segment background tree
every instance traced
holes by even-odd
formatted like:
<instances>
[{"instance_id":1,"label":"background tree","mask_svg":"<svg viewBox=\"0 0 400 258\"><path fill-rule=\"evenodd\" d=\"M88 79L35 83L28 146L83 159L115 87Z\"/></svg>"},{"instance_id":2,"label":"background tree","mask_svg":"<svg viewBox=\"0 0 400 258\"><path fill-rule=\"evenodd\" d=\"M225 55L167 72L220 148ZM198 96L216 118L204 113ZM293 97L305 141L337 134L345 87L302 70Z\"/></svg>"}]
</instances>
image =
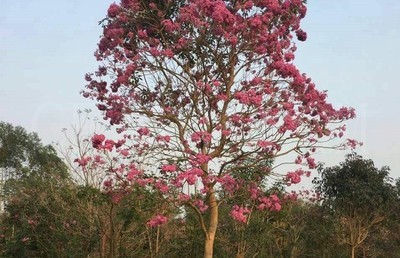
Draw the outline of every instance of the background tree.
<instances>
[{"instance_id":1,"label":"background tree","mask_svg":"<svg viewBox=\"0 0 400 258\"><path fill-rule=\"evenodd\" d=\"M0 182L1 198L0 200L2 208L9 195L17 190L16 182L22 183L34 180L47 180L51 178L55 178L59 179L68 177L68 173L67 168L61 159L57 155L55 149L51 146L42 144L37 134L33 133L29 133L23 128L19 126L14 126L8 123L0 122Z\"/></svg>"},{"instance_id":2,"label":"background tree","mask_svg":"<svg viewBox=\"0 0 400 258\"><path fill-rule=\"evenodd\" d=\"M356 256L356 251L368 237L377 225L381 223L390 216L390 212L396 200L396 193L389 176L389 167L384 167L377 170L372 160L366 160L353 152L346 157L346 161L337 166L326 168L320 167L321 178L315 181L318 190L322 195L323 205L330 210L333 216L334 226L337 239L341 242L350 246L351 254L352 258Z\"/></svg>"},{"instance_id":3,"label":"background tree","mask_svg":"<svg viewBox=\"0 0 400 258\"><path fill-rule=\"evenodd\" d=\"M328 102L326 93L317 90L311 79L299 71L293 63L295 48L293 37L301 41L306 40L306 33L300 29L300 21L306 14L305 2L300 0L271 1L261 0L252 1L222 0L159 1L125 0L109 7L107 16L102 22L104 30L95 55L102 63L96 72L85 75L88 83L84 96L95 99L99 108L111 125L116 125L123 139L123 144L105 140L104 136L96 135L92 142L98 149L109 150L116 148L128 158L131 164L119 168L113 180L120 187L150 179L148 183L176 203L181 202L192 207L196 214L204 236L204 257L212 257L214 241L218 225L219 203L216 192L223 190L232 194L240 185L232 177L232 167L240 167L245 160L252 159L253 163L245 166L256 167L268 175L272 172L262 163L294 151L299 153L295 163L305 163L311 168L315 168L315 162L311 155L317 147L344 147L325 144L331 139L343 136L344 127L340 122L355 117L353 109L344 108L336 109ZM266 203L260 207L267 209L275 206L270 204L270 200L256 185L252 191L259 195L253 199ZM304 171L299 170L288 173L288 179L295 184ZM352 147L356 141L348 141ZM197 190L195 195L188 194Z\"/></svg>"}]
</instances>

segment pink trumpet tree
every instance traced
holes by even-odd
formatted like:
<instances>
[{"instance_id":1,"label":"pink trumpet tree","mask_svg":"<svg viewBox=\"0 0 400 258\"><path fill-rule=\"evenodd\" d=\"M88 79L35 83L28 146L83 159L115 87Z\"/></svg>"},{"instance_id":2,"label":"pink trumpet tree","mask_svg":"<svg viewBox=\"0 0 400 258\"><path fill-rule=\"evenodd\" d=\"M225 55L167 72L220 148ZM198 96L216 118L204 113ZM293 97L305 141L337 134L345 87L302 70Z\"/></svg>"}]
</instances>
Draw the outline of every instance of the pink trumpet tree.
<instances>
[{"instance_id":1,"label":"pink trumpet tree","mask_svg":"<svg viewBox=\"0 0 400 258\"><path fill-rule=\"evenodd\" d=\"M87 85L82 95L97 101L97 106L104 114L104 118L116 127L122 138L117 143L96 134L93 138L93 145L100 150L119 152L121 159L115 160L121 164L111 169L115 176L104 183L109 189L124 188L137 184L146 187L152 187L170 201L191 207L196 213L205 238L204 257L211 257L218 224L218 204L233 195L238 188L248 188L252 200L259 202L259 209L280 210L279 200L276 195L266 196L260 186L262 179L273 173L267 163L275 158L295 151L299 155L292 163L305 164L313 170L315 163L312 154L319 147L339 148L347 144L355 145L355 141L334 145L329 140L342 137L346 127L341 122L356 117L352 108L335 109L327 100L326 92L319 91L309 77L299 71L293 63L296 41L306 41L307 35L299 26L306 13L305 0L122 0L109 6L107 17L101 22L104 29L95 56L101 64L97 71L86 75ZM230 215L245 223L248 208L235 204ZM288 173L286 179L289 184L297 183L306 171L297 170ZM235 171L248 168L258 173L247 181L235 175ZM167 222L162 213L157 215L147 224L158 225ZM224 196L217 193L224 190Z\"/></svg>"}]
</instances>

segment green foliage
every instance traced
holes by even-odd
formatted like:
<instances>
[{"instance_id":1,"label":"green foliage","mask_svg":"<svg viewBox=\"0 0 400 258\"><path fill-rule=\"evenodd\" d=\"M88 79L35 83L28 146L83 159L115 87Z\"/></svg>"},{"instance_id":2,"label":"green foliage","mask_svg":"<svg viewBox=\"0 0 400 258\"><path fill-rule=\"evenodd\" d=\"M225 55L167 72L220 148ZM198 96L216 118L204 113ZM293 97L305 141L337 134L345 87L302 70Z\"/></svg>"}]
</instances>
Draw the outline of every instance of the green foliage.
<instances>
[{"instance_id":1,"label":"green foliage","mask_svg":"<svg viewBox=\"0 0 400 258\"><path fill-rule=\"evenodd\" d=\"M36 133L29 133L23 128L19 126L15 127L8 123L0 122L0 168L6 179L26 177L33 175L45 178L48 176L58 176L64 178L68 176L67 169L65 165L57 155L55 150L51 145L44 146Z\"/></svg>"},{"instance_id":2,"label":"green foliage","mask_svg":"<svg viewBox=\"0 0 400 258\"><path fill-rule=\"evenodd\" d=\"M362 249L371 237L372 232L382 228L381 224L387 220L396 204L397 194L394 186L391 184L392 180L389 176L389 167L384 167L377 170L372 160L366 160L354 153L348 155L345 161L338 166L327 168L320 167L321 179L315 181L317 190L321 191L322 199L322 205L328 211L327 216L333 226L331 234L339 245L349 248L352 257L355 257L357 250Z\"/></svg>"},{"instance_id":3,"label":"green foliage","mask_svg":"<svg viewBox=\"0 0 400 258\"><path fill-rule=\"evenodd\" d=\"M384 167L377 170L372 160L366 160L354 153L347 156L346 161L337 166L326 168L321 167L319 170L321 174L321 179L315 181L318 191L322 193L324 204L328 206L336 212L352 213L355 210L360 213L383 212L395 198L394 189L391 183L392 179L389 176L389 167Z\"/></svg>"}]
</instances>

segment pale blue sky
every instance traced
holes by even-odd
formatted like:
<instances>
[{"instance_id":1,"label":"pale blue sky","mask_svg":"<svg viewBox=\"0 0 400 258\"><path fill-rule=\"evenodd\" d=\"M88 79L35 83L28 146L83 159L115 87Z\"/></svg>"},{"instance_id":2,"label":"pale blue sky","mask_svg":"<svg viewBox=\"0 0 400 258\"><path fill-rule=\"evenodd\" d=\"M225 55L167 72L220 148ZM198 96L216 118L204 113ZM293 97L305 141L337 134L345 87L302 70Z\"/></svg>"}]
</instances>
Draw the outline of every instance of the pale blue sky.
<instances>
[{"instance_id":1,"label":"pale blue sky","mask_svg":"<svg viewBox=\"0 0 400 258\"><path fill-rule=\"evenodd\" d=\"M309 0L307 17L303 20L303 28L308 32L308 41L299 44L295 62L301 70L313 78L319 89L328 89L329 99L337 106L354 106L357 110L358 118L350 123L348 129L350 136L362 141L366 144L357 151L365 157L373 159L378 166L387 165L392 167L392 177L400 177L400 107L399 103L400 89L397 75L400 75L400 0L340 0L334 1L318 0ZM97 22L104 17L111 0L60 0L56 1L42 0L0 0L0 120L23 126L28 130L37 132L45 143L63 140L61 129L75 123L77 118L76 109L94 108L94 103L82 97L79 92L84 86L84 74L95 69L98 65L93 56L101 30ZM322 152L319 159L332 166L343 159L344 152Z\"/></svg>"}]
</instances>

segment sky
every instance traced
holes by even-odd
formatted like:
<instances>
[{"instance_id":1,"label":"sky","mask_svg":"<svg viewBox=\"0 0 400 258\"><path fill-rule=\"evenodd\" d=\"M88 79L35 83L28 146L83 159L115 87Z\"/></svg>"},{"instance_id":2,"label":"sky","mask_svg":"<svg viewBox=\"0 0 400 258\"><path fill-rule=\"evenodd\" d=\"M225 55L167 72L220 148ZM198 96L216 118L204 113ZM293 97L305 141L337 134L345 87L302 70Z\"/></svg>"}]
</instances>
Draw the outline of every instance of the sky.
<instances>
[{"instance_id":1,"label":"sky","mask_svg":"<svg viewBox=\"0 0 400 258\"><path fill-rule=\"evenodd\" d=\"M364 143L363 147L356 149L358 153L373 160L378 167L386 165L391 168L391 176L395 178L400 177L400 92L399 81L396 76L400 74L400 0L339 0L335 1L309 0L307 17L303 20L302 26L308 35L307 41L299 43L295 62L301 71L307 73L314 81L320 90L328 90L329 99L336 107L345 106L355 107L358 117L347 124L349 138L354 138ZM93 56L102 28L97 24L105 15L108 7L114 0L60 0L56 1L44 0L0 0L0 121L8 122L38 133L45 144L65 141L61 128L69 128L78 122L77 110L95 109L95 103L82 97L79 93L85 86L84 74L95 70L98 65ZM340 151L323 151L318 154L318 160L325 162L329 167L343 161L346 152Z\"/></svg>"}]
</instances>

